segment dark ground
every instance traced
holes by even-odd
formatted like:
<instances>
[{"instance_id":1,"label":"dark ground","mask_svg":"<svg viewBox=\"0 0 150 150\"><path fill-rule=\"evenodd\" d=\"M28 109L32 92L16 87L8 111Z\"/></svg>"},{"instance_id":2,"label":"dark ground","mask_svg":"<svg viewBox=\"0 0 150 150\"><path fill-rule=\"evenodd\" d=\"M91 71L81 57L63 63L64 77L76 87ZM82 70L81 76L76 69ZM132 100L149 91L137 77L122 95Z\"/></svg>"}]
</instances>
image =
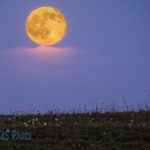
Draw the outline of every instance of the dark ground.
<instances>
[{"instance_id":1,"label":"dark ground","mask_svg":"<svg viewBox=\"0 0 150 150\"><path fill-rule=\"evenodd\" d=\"M140 111L138 112L120 112L98 113L94 112L90 113L84 113L80 114L76 113L68 114L52 114L39 115L41 114L35 115L0 115L0 150L150 150L150 111ZM22 139L26 136L20 136L26 131L32 134L32 139ZM12 138L12 131L17 130L20 134Z\"/></svg>"}]
</instances>

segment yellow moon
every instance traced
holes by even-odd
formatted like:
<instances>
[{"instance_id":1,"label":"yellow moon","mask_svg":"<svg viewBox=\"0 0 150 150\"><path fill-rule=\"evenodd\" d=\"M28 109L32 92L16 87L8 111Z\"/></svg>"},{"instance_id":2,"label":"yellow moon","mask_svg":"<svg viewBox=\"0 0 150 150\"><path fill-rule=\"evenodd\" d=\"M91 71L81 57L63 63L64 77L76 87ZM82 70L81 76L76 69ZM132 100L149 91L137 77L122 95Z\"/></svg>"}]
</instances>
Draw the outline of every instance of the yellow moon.
<instances>
[{"instance_id":1,"label":"yellow moon","mask_svg":"<svg viewBox=\"0 0 150 150\"><path fill-rule=\"evenodd\" d=\"M28 17L26 23L26 30L27 34L31 40L40 45L48 46L53 45L57 43L63 39L66 33L67 29L67 24L66 19L62 12L61 11L57 9L52 7L47 6L45 7L41 7L31 12L31 13Z\"/></svg>"}]
</instances>

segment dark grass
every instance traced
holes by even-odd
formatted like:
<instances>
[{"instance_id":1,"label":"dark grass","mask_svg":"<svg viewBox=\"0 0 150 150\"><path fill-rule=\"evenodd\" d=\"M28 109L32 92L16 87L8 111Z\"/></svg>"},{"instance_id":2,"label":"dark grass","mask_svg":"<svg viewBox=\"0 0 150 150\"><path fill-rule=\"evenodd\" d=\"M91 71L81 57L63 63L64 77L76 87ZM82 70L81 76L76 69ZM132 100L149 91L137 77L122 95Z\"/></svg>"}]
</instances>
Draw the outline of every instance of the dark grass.
<instances>
[{"instance_id":1,"label":"dark grass","mask_svg":"<svg viewBox=\"0 0 150 150\"><path fill-rule=\"evenodd\" d=\"M33 114L25 114L19 115L15 114L11 115L0 115L0 130L3 131L9 130L18 129L22 131L27 131L32 133L32 137L31 141L15 141L11 140L5 141L0 140L0 150L150 150L150 110L146 109L141 109L137 111L126 110L122 112L115 111L107 112L98 111L98 109L94 111L82 113L77 112L67 113L53 113L52 111L46 114L39 114L41 113Z\"/></svg>"}]
</instances>

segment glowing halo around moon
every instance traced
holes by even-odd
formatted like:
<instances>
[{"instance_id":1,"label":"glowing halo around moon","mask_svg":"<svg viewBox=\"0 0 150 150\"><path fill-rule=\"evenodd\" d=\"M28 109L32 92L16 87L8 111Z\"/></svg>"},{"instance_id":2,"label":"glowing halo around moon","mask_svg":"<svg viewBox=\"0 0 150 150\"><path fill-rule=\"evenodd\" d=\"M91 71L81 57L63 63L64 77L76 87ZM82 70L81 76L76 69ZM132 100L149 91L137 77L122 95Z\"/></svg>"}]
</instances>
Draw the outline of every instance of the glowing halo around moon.
<instances>
[{"instance_id":1,"label":"glowing halo around moon","mask_svg":"<svg viewBox=\"0 0 150 150\"><path fill-rule=\"evenodd\" d=\"M55 44L61 41L64 37L66 33L67 29L67 23L65 17L61 11L55 8L48 6L44 7L41 7L31 12L27 19L26 24L26 30L27 34L31 40L40 45L46 46L50 46Z\"/></svg>"}]
</instances>

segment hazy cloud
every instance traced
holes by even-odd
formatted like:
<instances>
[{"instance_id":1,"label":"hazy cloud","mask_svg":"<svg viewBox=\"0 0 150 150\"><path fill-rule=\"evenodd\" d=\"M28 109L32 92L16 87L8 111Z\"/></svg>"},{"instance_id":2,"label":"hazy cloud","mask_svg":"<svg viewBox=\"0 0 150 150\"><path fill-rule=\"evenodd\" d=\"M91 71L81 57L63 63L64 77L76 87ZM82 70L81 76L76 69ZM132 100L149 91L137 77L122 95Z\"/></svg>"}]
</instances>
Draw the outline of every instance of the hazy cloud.
<instances>
[{"instance_id":1,"label":"hazy cloud","mask_svg":"<svg viewBox=\"0 0 150 150\"><path fill-rule=\"evenodd\" d=\"M133 61L132 59L134 55L126 55L119 57L112 53L108 50L101 50L73 48L45 47L41 46L34 48L22 47L13 49L3 50L0 51L0 98L2 99L2 103L5 108L14 108L18 106L23 106L30 107L30 104L40 106L48 104L58 105L62 105L66 102L72 105L77 104L86 104L87 101L95 99L97 97L105 101L108 101L113 99L116 100L120 98L128 93L129 96L138 96L137 91L142 94L144 88L145 92L149 87L149 83L147 79L149 78L149 74L143 74L146 70L149 63L148 58L143 61L142 56L136 60L139 61Z\"/></svg>"}]
</instances>

